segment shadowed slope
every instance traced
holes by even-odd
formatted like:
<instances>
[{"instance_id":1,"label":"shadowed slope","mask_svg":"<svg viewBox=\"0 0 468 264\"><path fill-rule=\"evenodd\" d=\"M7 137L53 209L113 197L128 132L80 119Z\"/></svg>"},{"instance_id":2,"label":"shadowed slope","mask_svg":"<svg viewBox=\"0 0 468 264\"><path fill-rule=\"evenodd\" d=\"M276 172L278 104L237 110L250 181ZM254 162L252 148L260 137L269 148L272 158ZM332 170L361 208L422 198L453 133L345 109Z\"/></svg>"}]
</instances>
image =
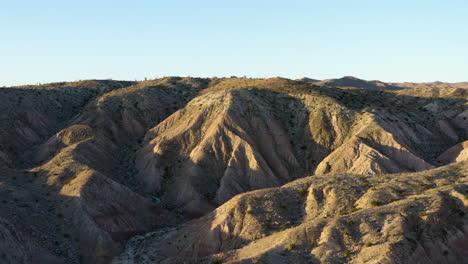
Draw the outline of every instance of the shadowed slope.
<instances>
[{"instance_id":1,"label":"shadowed slope","mask_svg":"<svg viewBox=\"0 0 468 264\"><path fill-rule=\"evenodd\" d=\"M468 160L468 141L464 141L464 142L458 144L450 148L439 156L438 160L443 164L446 164Z\"/></svg>"}]
</instances>

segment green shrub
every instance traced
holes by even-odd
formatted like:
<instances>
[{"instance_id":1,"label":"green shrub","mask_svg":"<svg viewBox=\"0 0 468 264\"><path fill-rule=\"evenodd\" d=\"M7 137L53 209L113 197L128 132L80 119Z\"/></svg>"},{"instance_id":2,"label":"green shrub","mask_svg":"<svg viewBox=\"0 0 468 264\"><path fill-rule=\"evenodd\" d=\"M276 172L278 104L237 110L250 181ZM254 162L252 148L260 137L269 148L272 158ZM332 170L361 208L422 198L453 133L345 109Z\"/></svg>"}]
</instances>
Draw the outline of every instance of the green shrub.
<instances>
[{"instance_id":1,"label":"green shrub","mask_svg":"<svg viewBox=\"0 0 468 264\"><path fill-rule=\"evenodd\" d=\"M302 196L304 196L306 193L306 189L302 188L298 190L298 193Z\"/></svg>"},{"instance_id":2,"label":"green shrub","mask_svg":"<svg viewBox=\"0 0 468 264\"><path fill-rule=\"evenodd\" d=\"M427 184L420 184L421 188L425 190L427 190L431 188L431 186Z\"/></svg>"}]
</instances>

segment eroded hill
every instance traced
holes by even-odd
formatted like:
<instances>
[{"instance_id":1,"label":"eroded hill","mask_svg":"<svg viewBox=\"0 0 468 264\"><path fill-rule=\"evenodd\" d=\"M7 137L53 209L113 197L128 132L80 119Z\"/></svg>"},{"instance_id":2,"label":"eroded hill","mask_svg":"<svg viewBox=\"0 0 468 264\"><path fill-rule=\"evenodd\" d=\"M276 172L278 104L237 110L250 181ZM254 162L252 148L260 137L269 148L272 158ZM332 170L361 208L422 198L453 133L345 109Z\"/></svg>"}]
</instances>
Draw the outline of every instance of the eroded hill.
<instances>
[{"instance_id":1,"label":"eroded hill","mask_svg":"<svg viewBox=\"0 0 468 264\"><path fill-rule=\"evenodd\" d=\"M205 216L177 227L135 237L129 242L125 251L112 263L466 263L468 237L467 233L468 177L468 162L463 162L456 165L415 173L362 176L347 174L339 174L307 177L277 188L259 190L239 195Z\"/></svg>"},{"instance_id":2,"label":"eroded hill","mask_svg":"<svg viewBox=\"0 0 468 264\"><path fill-rule=\"evenodd\" d=\"M466 178L466 145L468 126L467 94L463 87L439 86L421 86L406 88L338 87L332 87L309 80L225 78L208 79L171 77L143 82L95 81L6 88L0 89L1 110L0 145L0 198L4 204L0 210L0 253L4 263L110 263L113 258L116 263L311 263L415 263L416 259L430 260L435 263L460 263L467 257ZM128 238L152 232L133 239L124 248ZM384 257L375 262L379 253Z\"/></svg>"}]
</instances>

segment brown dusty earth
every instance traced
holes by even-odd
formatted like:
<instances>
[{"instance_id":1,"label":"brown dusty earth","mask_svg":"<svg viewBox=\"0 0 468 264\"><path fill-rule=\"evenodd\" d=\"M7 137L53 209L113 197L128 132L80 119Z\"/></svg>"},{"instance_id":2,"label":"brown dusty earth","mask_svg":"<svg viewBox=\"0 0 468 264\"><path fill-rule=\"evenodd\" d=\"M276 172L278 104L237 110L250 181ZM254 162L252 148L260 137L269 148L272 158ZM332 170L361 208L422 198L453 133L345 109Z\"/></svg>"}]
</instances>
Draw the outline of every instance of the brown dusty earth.
<instances>
[{"instance_id":1,"label":"brown dusty earth","mask_svg":"<svg viewBox=\"0 0 468 264\"><path fill-rule=\"evenodd\" d=\"M401 84L366 81L351 77L321 81L309 79L186 78L169 77L139 82L100 80L0 88L0 263L385 263L468 263L468 99L466 83L450 84L441 83Z\"/></svg>"}]
</instances>

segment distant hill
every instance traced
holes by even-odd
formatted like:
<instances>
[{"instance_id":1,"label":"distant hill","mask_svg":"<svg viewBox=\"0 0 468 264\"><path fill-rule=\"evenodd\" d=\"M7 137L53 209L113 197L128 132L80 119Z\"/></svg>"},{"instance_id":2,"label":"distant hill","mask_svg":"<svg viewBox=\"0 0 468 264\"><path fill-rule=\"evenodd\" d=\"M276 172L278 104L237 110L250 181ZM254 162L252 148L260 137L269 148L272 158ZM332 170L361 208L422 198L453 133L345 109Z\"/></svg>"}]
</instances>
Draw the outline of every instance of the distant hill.
<instances>
[{"instance_id":1,"label":"distant hill","mask_svg":"<svg viewBox=\"0 0 468 264\"><path fill-rule=\"evenodd\" d=\"M351 76L347 76L337 79L332 79L320 80L308 78L303 78L299 80L309 83L313 83L317 85L330 86L346 88L358 88L374 90L396 90L410 88L457 88L468 89L468 82L448 83L436 81L437 82L426 82L422 83L408 82L399 83L395 82L384 82L376 80L370 80L370 81L361 79Z\"/></svg>"},{"instance_id":2,"label":"distant hill","mask_svg":"<svg viewBox=\"0 0 468 264\"><path fill-rule=\"evenodd\" d=\"M346 76L339 79L330 79L317 82L318 85L334 86L339 87L346 87L361 88L375 90L394 90L401 89L401 87L392 85L379 81L375 80L369 81L364 80L354 77L350 76Z\"/></svg>"},{"instance_id":3,"label":"distant hill","mask_svg":"<svg viewBox=\"0 0 468 264\"><path fill-rule=\"evenodd\" d=\"M448 83L436 81L437 82L412 83L414 82L393 83L390 84L397 86L404 88L459 88L468 89L468 82Z\"/></svg>"}]
</instances>

